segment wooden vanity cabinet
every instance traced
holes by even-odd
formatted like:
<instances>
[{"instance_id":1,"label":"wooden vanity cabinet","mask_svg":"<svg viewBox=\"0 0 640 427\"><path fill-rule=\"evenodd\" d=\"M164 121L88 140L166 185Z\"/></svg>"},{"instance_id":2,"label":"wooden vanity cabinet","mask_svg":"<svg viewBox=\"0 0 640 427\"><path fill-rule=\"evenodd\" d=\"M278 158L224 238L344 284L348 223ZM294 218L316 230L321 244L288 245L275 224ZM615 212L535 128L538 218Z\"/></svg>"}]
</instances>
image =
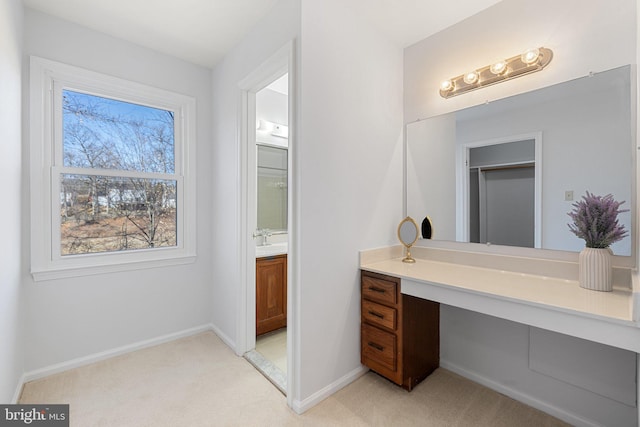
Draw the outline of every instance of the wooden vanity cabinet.
<instances>
[{"instance_id":1,"label":"wooden vanity cabinet","mask_svg":"<svg viewBox=\"0 0 640 427\"><path fill-rule=\"evenodd\" d=\"M287 326L287 255L279 255L256 259L256 335L261 335Z\"/></svg>"},{"instance_id":2,"label":"wooden vanity cabinet","mask_svg":"<svg viewBox=\"0 0 640 427\"><path fill-rule=\"evenodd\" d=\"M425 378L439 366L439 303L401 294L401 282L398 278L361 270L361 363L381 375L409 391Z\"/></svg>"}]
</instances>

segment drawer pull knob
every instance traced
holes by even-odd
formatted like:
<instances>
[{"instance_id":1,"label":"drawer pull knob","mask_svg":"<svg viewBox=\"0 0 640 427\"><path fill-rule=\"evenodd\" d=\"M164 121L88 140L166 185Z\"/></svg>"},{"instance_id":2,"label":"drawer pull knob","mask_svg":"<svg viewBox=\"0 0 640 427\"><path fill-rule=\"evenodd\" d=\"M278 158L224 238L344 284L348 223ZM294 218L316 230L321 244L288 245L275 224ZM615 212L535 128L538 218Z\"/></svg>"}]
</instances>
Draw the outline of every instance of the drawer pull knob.
<instances>
[{"instance_id":1,"label":"drawer pull knob","mask_svg":"<svg viewBox=\"0 0 640 427\"><path fill-rule=\"evenodd\" d=\"M374 311L370 311L372 310L368 311L369 314L378 318L383 319L384 319L384 315L381 314Z\"/></svg>"},{"instance_id":2,"label":"drawer pull knob","mask_svg":"<svg viewBox=\"0 0 640 427\"><path fill-rule=\"evenodd\" d=\"M369 346L374 348L379 351L384 351L384 347L378 344L372 342L368 342L368 344Z\"/></svg>"},{"instance_id":3,"label":"drawer pull knob","mask_svg":"<svg viewBox=\"0 0 640 427\"><path fill-rule=\"evenodd\" d=\"M371 286L370 288L369 286L369 290L374 291L372 292L383 293L384 295L385 291L385 290L380 288Z\"/></svg>"}]
</instances>

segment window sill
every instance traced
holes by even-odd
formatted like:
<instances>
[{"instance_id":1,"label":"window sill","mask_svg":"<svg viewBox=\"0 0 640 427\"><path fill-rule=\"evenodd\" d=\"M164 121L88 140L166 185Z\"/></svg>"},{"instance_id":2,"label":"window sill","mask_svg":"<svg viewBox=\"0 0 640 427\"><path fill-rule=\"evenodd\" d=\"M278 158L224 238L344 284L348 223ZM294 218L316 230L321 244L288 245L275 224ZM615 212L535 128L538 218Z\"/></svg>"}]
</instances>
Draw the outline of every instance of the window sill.
<instances>
[{"instance_id":1,"label":"window sill","mask_svg":"<svg viewBox=\"0 0 640 427\"><path fill-rule=\"evenodd\" d=\"M194 263L196 259L196 255L186 255L162 259L146 260L142 260L113 264L72 267L50 269L32 270L31 273L34 281L39 282L76 277L90 276L137 270L189 264Z\"/></svg>"}]
</instances>

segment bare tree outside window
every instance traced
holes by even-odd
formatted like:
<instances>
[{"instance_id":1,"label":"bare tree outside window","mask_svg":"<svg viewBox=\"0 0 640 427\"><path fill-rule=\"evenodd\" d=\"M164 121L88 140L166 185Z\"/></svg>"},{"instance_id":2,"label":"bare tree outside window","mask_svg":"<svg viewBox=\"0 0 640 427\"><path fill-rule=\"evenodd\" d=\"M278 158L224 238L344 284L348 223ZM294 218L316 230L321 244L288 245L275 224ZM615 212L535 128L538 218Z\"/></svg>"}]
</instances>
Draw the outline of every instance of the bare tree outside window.
<instances>
[{"instance_id":1,"label":"bare tree outside window","mask_svg":"<svg viewBox=\"0 0 640 427\"><path fill-rule=\"evenodd\" d=\"M60 177L61 255L69 255L177 246L177 180L171 178L175 172L174 113L169 111L63 89L63 160L65 171Z\"/></svg>"}]
</instances>

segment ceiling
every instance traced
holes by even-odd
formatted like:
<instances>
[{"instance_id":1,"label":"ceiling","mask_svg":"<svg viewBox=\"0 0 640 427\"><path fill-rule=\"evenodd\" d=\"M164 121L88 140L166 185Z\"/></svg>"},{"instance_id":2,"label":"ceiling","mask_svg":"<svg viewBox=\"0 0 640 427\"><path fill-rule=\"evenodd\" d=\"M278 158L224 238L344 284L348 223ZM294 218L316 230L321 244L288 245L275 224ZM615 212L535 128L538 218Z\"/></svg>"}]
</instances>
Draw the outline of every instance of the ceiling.
<instances>
[{"instance_id":1,"label":"ceiling","mask_svg":"<svg viewBox=\"0 0 640 427\"><path fill-rule=\"evenodd\" d=\"M272 7L279 0L52 0L22 0L26 6L90 28L205 67L213 68ZM388 0L342 0L344 4L369 21L401 47L405 47L479 12L501 0Z\"/></svg>"}]
</instances>

